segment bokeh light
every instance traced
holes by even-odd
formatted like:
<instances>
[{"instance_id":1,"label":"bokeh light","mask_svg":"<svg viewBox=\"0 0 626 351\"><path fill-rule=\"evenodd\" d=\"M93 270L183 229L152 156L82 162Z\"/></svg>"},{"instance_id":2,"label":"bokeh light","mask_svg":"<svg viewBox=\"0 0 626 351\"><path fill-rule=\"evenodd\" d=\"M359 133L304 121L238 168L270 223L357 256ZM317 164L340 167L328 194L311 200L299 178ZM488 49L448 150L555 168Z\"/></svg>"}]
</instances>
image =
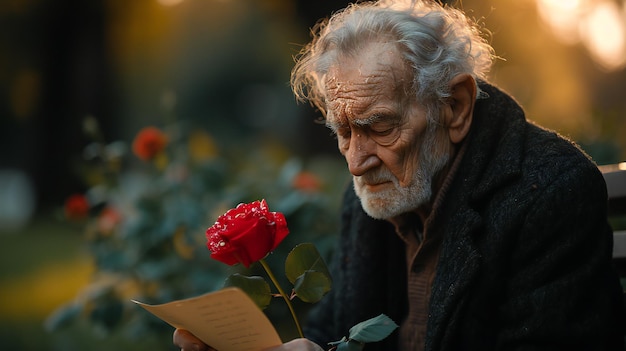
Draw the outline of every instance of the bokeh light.
<instances>
[{"instance_id":1,"label":"bokeh light","mask_svg":"<svg viewBox=\"0 0 626 351\"><path fill-rule=\"evenodd\" d=\"M625 35L626 27L623 13L615 2L603 1L592 8L588 15L582 20L579 27L579 31L582 41L596 61L608 70L613 70L622 67L626 62L626 54Z\"/></svg>"},{"instance_id":2,"label":"bokeh light","mask_svg":"<svg viewBox=\"0 0 626 351\"><path fill-rule=\"evenodd\" d=\"M185 0L157 0L159 3L165 6L174 6L179 4Z\"/></svg>"},{"instance_id":3,"label":"bokeh light","mask_svg":"<svg viewBox=\"0 0 626 351\"><path fill-rule=\"evenodd\" d=\"M626 11L615 2L608 0L536 0L537 10L542 20L551 28L552 32L561 42L571 45L582 43L597 64L603 68L610 71L622 68L626 63Z\"/></svg>"}]
</instances>

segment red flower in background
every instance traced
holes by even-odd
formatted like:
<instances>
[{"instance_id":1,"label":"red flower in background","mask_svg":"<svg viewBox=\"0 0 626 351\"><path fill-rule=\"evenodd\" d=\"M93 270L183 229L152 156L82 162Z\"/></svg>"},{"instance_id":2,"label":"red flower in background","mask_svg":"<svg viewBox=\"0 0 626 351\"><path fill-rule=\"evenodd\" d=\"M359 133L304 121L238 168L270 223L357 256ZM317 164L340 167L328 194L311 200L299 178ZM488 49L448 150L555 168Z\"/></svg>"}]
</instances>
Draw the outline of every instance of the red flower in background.
<instances>
[{"instance_id":1,"label":"red flower in background","mask_svg":"<svg viewBox=\"0 0 626 351\"><path fill-rule=\"evenodd\" d=\"M163 151L168 143L168 139L165 133L164 133L159 129L155 127L146 127L139 131L134 140L132 147L133 151L140 159L148 161L154 158Z\"/></svg>"},{"instance_id":2,"label":"red flower in background","mask_svg":"<svg viewBox=\"0 0 626 351\"><path fill-rule=\"evenodd\" d=\"M86 218L89 212L90 207L89 203L87 199L84 195L80 194L73 194L66 199L64 207L65 217L71 220L78 220Z\"/></svg>"},{"instance_id":3,"label":"red flower in background","mask_svg":"<svg viewBox=\"0 0 626 351\"><path fill-rule=\"evenodd\" d=\"M292 182L292 186L296 189L300 190L300 191L312 193L320 191L321 186L320 181L316 175L310 172L303 171L299 173L293 178Z\"/></svg>"},{"instance_id":4,"label":"red flower in background","mask_svg":"<svg viewBox=\"0 0 626 351\"><path fill-rule=\"evenodd\" d=\"M117 210L112 207L105 207L101 212L98 217L97 222L97 227L100 232L106 235L110 235L122 221L122 216Z\"/></svg>"},{"instance_id":5,"label":"red flower in background","mask_svg":"<svg viewBox=\"0 0 626 351\"><path fill-rule=\"evenodd\" d=\"M212 258L230 265L241 263L246 267L263 258L277 247L280 242L287 236L289 232L284 215L278 212L270 212L265 199L247 204L240 204L235 208L228 211L217 219L216 223L206 231L207 246L211 253Z\"/></svg>"}]
</instances>

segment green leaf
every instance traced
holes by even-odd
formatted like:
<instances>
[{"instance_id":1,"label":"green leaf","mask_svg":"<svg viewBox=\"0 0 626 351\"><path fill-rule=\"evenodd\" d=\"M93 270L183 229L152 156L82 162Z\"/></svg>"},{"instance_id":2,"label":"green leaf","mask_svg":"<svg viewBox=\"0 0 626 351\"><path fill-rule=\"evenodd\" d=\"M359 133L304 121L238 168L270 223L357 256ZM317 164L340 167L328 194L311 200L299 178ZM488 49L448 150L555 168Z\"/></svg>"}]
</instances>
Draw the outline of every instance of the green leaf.
<instances>
[{"instance_id":1,"label":"green leaf","mask_svg":"<svg viewBox=\"0 0 626 351\"><path fill-rule=\"evenodd\" d=\"M269 284L260 276L247 276L237 273L235 273L228 277L224 283L224 287L237 287L244 291L255 303L260 309L265 309L270 304L272 296Z\"/></svg>"},{"instance_id":2,"label":"green leaf","mask_svg":"<svg viewBox=\"0 0 626 351\"><path fill-rule=\"evenodd\" d=\"M348 339L344 336L345 337L341 337L343 338L337 341L332 342L328 342L328 345L334 346L348 341Z\"/></svg>"},{"instance_id":3,"label":"green leaf","mask_svg":"<svg viewBox=\"0 0 626 351\"><path fill-rule=\"evenodd\" d=\"M382 340L391 334L398 326L394 321L382 313L381 315L357 324L349 330L349 339L355 340L363 343L376 342Z\"/></svg>"},{"instance_id":4,"label":"green leaf","mask_svg":"<svg viewBox=\"0 0 626 351\"><path fill-rule=\"evenodd\" d=\"M328 276L320 272L310 271L306 271L304 274L297 278L294 284L294 289L298 297L303 301L309 303L315 303L322 299L323 296L331 290L331 282Z\"/></svg>"},{"instance_id":5,"label":"green leaf","mask_svg":"<svg viewBox=\"0 0 626 351\"><path fill-rule=\"evenodd\" d=\"M297 279L308 271L313 271L325 274L329 281L331 280L331 275L323 259L314 245L310 243L304 243L296 246L288 255L285 264L285 273L289 281L294 284Z\"/></svg>"}]
</instances>

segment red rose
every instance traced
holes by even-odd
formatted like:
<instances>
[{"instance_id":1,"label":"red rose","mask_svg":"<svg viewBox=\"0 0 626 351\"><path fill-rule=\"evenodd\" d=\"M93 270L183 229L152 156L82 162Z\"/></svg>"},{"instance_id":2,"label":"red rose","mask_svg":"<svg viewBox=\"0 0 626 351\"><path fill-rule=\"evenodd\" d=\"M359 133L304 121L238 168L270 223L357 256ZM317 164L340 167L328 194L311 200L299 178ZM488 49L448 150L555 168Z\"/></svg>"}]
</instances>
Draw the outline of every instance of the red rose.
<instances>
[{"instance_id":1,"label":"red rose","mask_svg":"<svg viewBox=\"0 0 626 351\"><path fill-rule=\"evenodd\" d=\"M265 199L247 204L240 204L235 208L229 210L218 218L215 224L206 231L207 246L211 253L212 258L230 265L241 263L246 267L263 258L277 247L280 242L286 237L289 232L284 215L278 212L270 212Z\"/></svg>"},{"instance_id":2,"label":"red rose","mask_svg":"<svg viewBox=\"0 0 626 351\"><path fill-rule=\"evenodd\" d=\"M165 149L168 142L168 138L162 131L155 127L145 127L136 136L133 142L132 149L136 156L143 160L151 160Z\"/></svg>"},{"instance_id":3,"label":"red rose","mask_svg":"<svg viewBox=\"0 0 626 351\"><path fill-rule=\"evenodd\" d=\"M88 215L90 206L88 200L84 195L80 194L74 194L69 197L65 200L64 210L66 218L73 220L78 220L86 218Z\"/></svg>"}]
</instances>

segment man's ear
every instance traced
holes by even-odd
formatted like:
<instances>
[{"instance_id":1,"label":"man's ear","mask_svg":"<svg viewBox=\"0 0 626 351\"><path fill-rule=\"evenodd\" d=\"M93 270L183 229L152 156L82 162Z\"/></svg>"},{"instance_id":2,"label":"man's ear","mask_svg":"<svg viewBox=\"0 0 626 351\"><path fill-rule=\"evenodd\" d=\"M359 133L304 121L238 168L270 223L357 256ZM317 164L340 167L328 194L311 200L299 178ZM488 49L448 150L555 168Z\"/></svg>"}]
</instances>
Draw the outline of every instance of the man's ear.
<instances>
[{"instance_id":1,"label":"man's ear","mask_svg":"<svg viewBox=\"0 0 626 351\"><path fill-rule=\"evenodd\" d=\"M445 108L445 115L444 123L447 128L451 142L456 144L462 141L469 131L472 121L473 113L476 97L476 84L474 78L468 74L459 74L450 81L450 89L451 95L449 99L448 104Z\"/></svg>"}]
</instances>

